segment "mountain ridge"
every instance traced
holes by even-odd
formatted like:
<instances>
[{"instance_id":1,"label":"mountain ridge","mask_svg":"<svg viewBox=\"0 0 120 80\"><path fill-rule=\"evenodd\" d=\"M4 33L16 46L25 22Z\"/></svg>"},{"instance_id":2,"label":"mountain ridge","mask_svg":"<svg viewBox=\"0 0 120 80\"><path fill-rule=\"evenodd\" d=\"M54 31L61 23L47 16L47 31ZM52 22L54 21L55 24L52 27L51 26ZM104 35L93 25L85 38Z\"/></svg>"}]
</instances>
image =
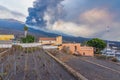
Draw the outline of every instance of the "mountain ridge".
<instances>
[{"instance_id":1,"label":"mountain ridge","mask_svg":"<svg viewBox=\"0 0 120 80\"><path fill-rule=\"evenodd\" d=\"M12 19L0 19L0 34L13 34L17 37L15 38L20 38L24 36L24 25L26 25L22 22ZM36 37L36 41L38 41L39 37L55 37L60 35L62 34L58 34L46 32L41 30L38 30L31 28L30 27L28 33ZM63 39L63 41L66 42L71 42L82 43L82 42L90 40L91 38L76 37L64 35L62 33ZM110 45L112 45L115 46L113 45L120 47L120 42L116 41L110 41L108 42L113 43ZM107 40L105 40L106 41L107 43Z\"/></svg>"},{"instance_id":2,"label":"mountain ridge","mask_svg":"<svg viewBox=\"0 0 120 80\"><path fill-rule=\"evenodd\" d=\"M6 32L3 31L4 33L7 32L5 33L9 33L9 32L10 30L11 32L10 33L13 34L17 35L15 36L19 36L20 33L20 35L20 36L25 34L24 33L23 31L25 30L23 29L25 24L22 22L12 19L0 19L0 30L6 30L5 31ZM43 31L42 30L38 30L31 28L29 28L29 33L35 35L37 37L55 37L60 35L62 34L57 34ZM87 40L89 40L89 38L77 37L70 36L64 35L62 35L64 40L66 41L75 42L83 42ZM8 32L7 30L8 28L9 30ZM20 32L18 33L16 32Z\"/></svg>"}]
</instances>

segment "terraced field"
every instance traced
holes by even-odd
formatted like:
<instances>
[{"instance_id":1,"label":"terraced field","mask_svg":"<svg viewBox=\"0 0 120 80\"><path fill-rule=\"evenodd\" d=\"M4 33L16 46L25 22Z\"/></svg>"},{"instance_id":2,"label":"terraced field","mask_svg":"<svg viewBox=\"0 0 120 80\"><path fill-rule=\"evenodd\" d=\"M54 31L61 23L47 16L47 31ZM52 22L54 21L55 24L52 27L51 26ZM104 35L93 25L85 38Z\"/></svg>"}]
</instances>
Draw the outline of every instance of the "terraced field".
<instances>
[{"instance_id":1,"label":"terraced field","mask_svg":"<svg viewBox=\"0 0 120 80\"><path fill-rule=\"evenodd\" d=\"M40 49L32 50L32 48L28 50L27 49L21 50L17 50L13 49L9 50L3 54L0 54L0 74L2 79L5 80L76 80L71 74L67 72L64 68L48 55L43 51L45 50Z\"/></svg>"}]
</instances>

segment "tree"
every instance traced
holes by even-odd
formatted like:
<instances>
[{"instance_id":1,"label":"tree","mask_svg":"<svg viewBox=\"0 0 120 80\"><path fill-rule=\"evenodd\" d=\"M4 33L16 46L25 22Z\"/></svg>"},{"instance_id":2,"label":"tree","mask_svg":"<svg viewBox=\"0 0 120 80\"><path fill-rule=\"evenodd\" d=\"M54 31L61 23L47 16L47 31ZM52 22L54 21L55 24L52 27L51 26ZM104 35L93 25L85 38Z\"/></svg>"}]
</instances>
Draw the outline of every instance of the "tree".
<instances>
[{"instance_id":1,"label":"tree","mask_svg":"<svg viewBox=\"0 0 120 80\"><path fill-rule=\"evenodd\" d=\"M81 43L81 46L88 46L87 43L87 41L83 41L85 42Z\"/></svg>"},{"instance_id":2,"label":"tree","mask_svg":"<svg viewBox=\"0 0 120 80\"><path fill-rule=\"evenodd\" d=\"M21 38L21 41L24 43L33 43L35 41L35 37L31 35L27 35L25 38Z\"/></svg>"},{"instance_id":3,"label":"tree","mask_svg":"<svg viewBox=\"0 0 120 80\"><path fill-rule=\"evenodd\" d=\"M100 39L96 38L93 39L88 41L87 40L87 45L90 46L94 47L95 49L95 53L100 53L100 51L104 49L106 46L106 42Z\"/></svg>"},{"instance_id":4,"label":"tree","mask_svg":"<svg viewBox=\"0 0 120 80\"><path fill-rule=\"evenodd\" d=\"M24 32L25 38L27 36L28 28L27 26L24 26Z\"/></svg>"}]
</instances>

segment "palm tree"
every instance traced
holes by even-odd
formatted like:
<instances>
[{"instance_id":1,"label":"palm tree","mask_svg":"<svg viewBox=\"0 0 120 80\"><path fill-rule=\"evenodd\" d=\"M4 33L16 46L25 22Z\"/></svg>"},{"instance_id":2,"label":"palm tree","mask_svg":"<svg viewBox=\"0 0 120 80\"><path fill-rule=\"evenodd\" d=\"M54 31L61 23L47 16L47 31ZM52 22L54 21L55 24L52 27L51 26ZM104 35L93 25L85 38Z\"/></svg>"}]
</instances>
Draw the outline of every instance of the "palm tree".
<instances>
[{"instance_id":1,"label":"palm tree","mask_svg":"<svg viewBox=\"0 0 120 80\"><path fill-rule=\"evenodd\" d=\"M28 28L27 26L24 26L24 29L25 33L24 31L25 38L27 36Z\"/></svg>"}]
</instances>

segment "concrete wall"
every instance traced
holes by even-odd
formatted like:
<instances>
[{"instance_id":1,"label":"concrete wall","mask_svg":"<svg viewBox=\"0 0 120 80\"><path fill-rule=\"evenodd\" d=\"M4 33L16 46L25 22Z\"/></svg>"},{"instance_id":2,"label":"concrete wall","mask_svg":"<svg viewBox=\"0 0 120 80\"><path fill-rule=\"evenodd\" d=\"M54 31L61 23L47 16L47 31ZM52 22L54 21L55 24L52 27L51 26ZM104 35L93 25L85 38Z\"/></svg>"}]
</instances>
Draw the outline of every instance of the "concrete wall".
<instances>
[{"instance_id":1,"label":"concrete wall","mask_svg":"<svg viewBox=\"0 0 120 80\"><path fill-rule=\"evenodd\" d=\"M11 44L0 44L0 48L11 48L12 46L13 45L19 45L23 47L34 47L41 46L41 44L39 43L16 43L14 44L15 43Z\"/></svg>"},{"instance_id":2,"label":"concrete wall","mask_svg":"<svg viewBox=\"0 0 120 80\"><path fill-rule=\"evenodd\" d=\"M12 46L12 44L0 44L0 48L11 48Z\"/></svg>"},{"instance_id":3,"label":"concrete wall","mask_svg":"<svg viewBox=\"0 0 120 80\"><path fill-rule=\"evenodd\" d=\"M47 46L49 45L45 46L46 45L42 46L44 50L45 49L57 49L59 47L57 46Z\"/></svg>"},{"instance_id":4,"label":"concrete wall","mask_svg":"<svg viewBox=\"0 0 120 80\"><path fill-rule=\"evenodd\" d=\"M41 44L39 43L19 43L15 45L19 45L23 47L34 47L41 46Z\"/></svg>"},{"instance_id":5,"label":"concrete wall","mask_svg":"<svg viewBox=\"0 0 120 80\"><path fill-rule=\"evenodd\" d=\"M61 49L64 47L68 47L69 49L72 53L73 55L75 52L79 52L80 50L80 44L76 43L75 44L71 43L64 43L66 44L62 44ZM76 50L75 48L76 46Z\"/></svg>"},{"instance_id":6,"label":"concrete wall","mask_svg":"<svg viewBox=\"0 0 120 80\"><path fill-rule=\"evenodd\" d=\"M82 46L84 47L80 47L80 52L79 50L80 54L87 56L94 56L94 48L92 47Z\"/></svg>"},{"instance_id":7,"label":"concrete wall","mask_svg":"<svg viewBox=\"0 0 120 80\"><path fill-rule=\"evenodd\" d=\"M61 45L62 43L62 36L58 36L57 38L56 36L56 41L55 45Z\"/></svg>"}]
</instances>

